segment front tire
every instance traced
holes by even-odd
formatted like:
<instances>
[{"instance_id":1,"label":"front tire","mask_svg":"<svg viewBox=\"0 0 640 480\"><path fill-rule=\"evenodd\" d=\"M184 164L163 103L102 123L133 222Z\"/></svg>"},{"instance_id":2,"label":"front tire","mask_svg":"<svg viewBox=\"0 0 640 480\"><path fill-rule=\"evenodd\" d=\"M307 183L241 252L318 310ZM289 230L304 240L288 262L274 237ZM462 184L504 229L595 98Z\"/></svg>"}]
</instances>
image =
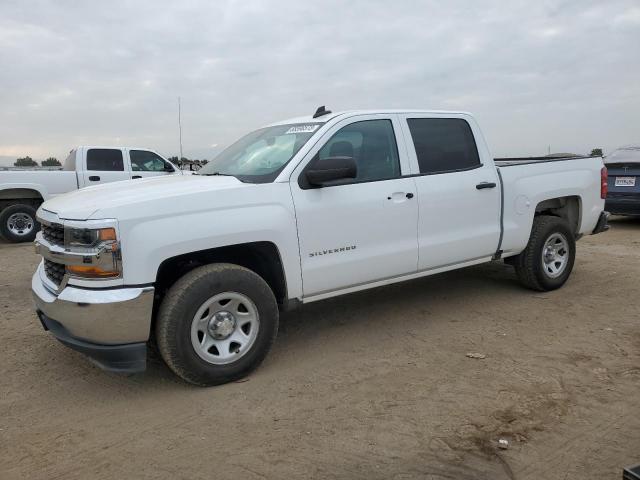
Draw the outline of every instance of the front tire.
<instances>
[{"instance_id":1,"label":"front tire","mask_svg":"<svg viewBox=\"0 0 640 480\"><path fill-rule=\"evenodd\" d=\"M519 280L522 285L528 288L539 291L549 291L560 288L568 280L573 268L576 251L575 238L573 233L564 219L557 217L544 215L535 217L530 238L527 246L524 251L514 258L513 263Z\"/></svg>"},{"instance_id":2,"label":"front tire","mask_svg":"<svg viewBox=\"0 0 640 480\"><path fill-rule=\"evenodd\" d=\"M29 242L33 241L40 226L36 219L36 209L30 205L24 204L14 204L6 207L0 213L0 234L8 241L12 243Z\"/></svg>"},{"instance_id":3,"label":"front tire","mask_svg":"<svg viewBox=\"0 0 640 480\"><path fill-rule=\"evenodd\" d=\"M277 334L279 316L276 298L268 285L259 275L248 269L234 264L213 264L194 269L178 280L171 288L163 300L159 310L156 326L156 337L159 351L163 359L172 371L187 382L201 386L210 386L226 383L242 378L259 366L269 351Z\"/></svg>"}]
</instances>

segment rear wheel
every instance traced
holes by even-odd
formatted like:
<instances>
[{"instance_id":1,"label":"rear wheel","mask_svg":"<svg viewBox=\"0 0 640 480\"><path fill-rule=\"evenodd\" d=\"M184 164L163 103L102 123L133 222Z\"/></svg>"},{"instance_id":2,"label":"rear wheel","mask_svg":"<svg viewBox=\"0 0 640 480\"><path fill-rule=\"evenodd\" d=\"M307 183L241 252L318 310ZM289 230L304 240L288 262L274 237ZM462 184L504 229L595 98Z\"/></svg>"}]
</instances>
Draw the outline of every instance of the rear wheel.
<instances>
[{"instance_id":1,"label":"rear wheel","mask_svg":"<svg viewBox=\"0 0 640 480\"><path fill-rule=\"evenodd\" d=\"M12 243L27 242L33 241L39 228L39 224L36 219L36 210L31 205L23 204L15 204L7 207L0 212L0 234L7 240Z\"/></svg>"},{"instance_id":2,"label":"rear wheel","mask_svg":"<svg viewBox=\"0 0 640 480\"><path fill-rule=\"evenodd\" d=\"M571 273L574 264L576 249L574 235L566 221L561 218L552 216L539 216L534 218L532 232L527 246L523 252L514 258L511 262L515 267L518 278L525 287L540 291L550 291L561 287L567 280Z\"/></svg>"},{"instance_id":3,"label":"rear wheel","mask_svg":"<svg viewBox=\"0 0 640 480\"><path fill-rule=\"evenodd\" d=\"M166 295L160 307L156 327L156 337L159 351L166 364L180 377L193 384L208 386L229 382L247 375L263 361L275 339L278 327L278 309L275 297L267 283L253 271L233 264L212 264L195 269L177 281Z\"/></svg>"}]
</instances>

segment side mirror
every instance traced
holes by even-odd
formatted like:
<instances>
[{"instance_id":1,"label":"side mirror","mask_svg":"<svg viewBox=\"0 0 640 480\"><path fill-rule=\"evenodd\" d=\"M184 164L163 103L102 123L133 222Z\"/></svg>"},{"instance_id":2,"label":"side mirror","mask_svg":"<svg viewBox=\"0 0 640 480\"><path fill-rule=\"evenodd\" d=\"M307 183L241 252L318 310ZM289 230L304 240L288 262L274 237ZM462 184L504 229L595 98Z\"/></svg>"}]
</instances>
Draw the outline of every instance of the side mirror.
<instances>
[{"instance_id":1,"label":"side mirror","mask_svg":"<svg viewBox=\"0 0 640 480\"><path fill-rule=\"evenodd\" d=\"M315 186L323 186L328 183L339 180L350 179L355 179L357 176L357 165L353 157L343 156L335 156L316 161L306 172L306 178L310 185Z\"/></svg>"},{"instance_id":2,"label":"side mirror","mask_svg":"<svg viewBox=\"0 0 640 480\"><path fill-rule=\"evenodd\" d=\"M173 172L175 171L172 165L168 163L164 163L164 171L167 172Z\"/></svg>"}]
</instances>

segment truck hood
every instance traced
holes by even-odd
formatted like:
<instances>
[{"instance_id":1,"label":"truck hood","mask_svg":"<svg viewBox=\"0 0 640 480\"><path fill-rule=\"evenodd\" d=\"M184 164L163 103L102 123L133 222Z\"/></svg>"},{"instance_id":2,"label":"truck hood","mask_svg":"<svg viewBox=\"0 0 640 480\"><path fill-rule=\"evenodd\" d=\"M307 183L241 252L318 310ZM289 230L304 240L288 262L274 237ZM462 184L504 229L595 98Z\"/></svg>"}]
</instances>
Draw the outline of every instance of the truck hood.
<instances>
[{"instance_id":1,"label":"truck hood","mask_svg":"<svg viewBox=\"0 0 640 480\"><path fill-rule=\"evenodd\" d=\"M101 218L100 211L113 210L119 207L133 207L137 204L157 201L162 204L173 197L182 197L204 192L234 188L249 187L253 184L244 184L232 176L172 175L152 178L119 181L85 188L61 195L47 201L41 205L43 209L57 214L61 219L72 220L86 220L92 218Z\"/></svg>"}]
</instances>

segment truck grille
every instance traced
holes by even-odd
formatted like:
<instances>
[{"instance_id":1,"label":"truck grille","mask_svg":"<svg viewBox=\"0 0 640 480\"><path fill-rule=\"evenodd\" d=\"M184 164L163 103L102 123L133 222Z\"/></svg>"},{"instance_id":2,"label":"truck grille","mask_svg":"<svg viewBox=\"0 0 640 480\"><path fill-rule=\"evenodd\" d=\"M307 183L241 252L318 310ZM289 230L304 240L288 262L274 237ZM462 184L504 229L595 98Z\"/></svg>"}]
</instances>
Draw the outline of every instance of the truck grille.
<instances>
[{"instance_id":1,"label":"truck grille","mask_svg":"<svg viewBox=\"0 0 640 480\"><path fill-rule=\"evenodd\" d=\"M61 264L50 261L51 260L44 259L44 268L47 278L57 285L61 283L65 273L65 266Z\"/></svg>"},{"instance_id":2,"label":"truck grille","mask_svg":"<svg viewBox=\"0 0 640 480\"><path fill-rule=\"evenodd\" d=\"M41 229L44 239L50 243L61 246L64 245L64 230L62 225L58 224L49 224L49 225L42 223L41 225Z\"/></svg>"}]
</instances>

